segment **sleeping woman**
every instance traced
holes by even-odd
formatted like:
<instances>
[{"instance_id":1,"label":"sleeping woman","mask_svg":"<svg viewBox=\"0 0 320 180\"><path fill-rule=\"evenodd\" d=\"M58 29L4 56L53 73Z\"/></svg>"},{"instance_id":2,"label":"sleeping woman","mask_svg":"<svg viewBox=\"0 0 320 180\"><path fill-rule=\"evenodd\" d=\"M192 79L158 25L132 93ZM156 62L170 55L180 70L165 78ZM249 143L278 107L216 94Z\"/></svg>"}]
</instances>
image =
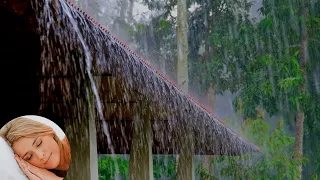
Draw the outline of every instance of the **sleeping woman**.
<instances>
[{"instance_id":1,"label":"sleeping woman","mask_svg":"<svg viewBox=\"0 0 320 180\"><path fill-rule=\"evenodd\" d=\"M15 154L15 158L21 169L28 178L30 180L60 180L64 178L70 165L71 157L70 146L66 136L60 128L53 122L45 118L38 116L21 116L7 123L0 131L0 136L6 140L6 141L13 150Z\"/></svg>"}]
</instances>

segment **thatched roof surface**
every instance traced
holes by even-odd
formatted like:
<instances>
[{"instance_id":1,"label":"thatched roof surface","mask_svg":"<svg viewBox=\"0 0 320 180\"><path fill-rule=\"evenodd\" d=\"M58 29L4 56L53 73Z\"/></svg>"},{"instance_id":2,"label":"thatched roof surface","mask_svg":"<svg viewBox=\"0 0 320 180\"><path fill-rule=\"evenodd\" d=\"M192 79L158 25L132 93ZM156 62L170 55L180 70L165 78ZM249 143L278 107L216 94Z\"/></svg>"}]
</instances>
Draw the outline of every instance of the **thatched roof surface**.
<instances>
[{"instance_id":1,"label":"thatched roof surface","mask_svg":"<svg viewBox=\"0 0 320 180\"><path fill-rule=\"evenodd\" d=\"M16 22L12 26L18 26L18 17L24 17L25 21L33 23L23 25L23 31L37 32L41 45L42 53L40 58L42 70L38 75L41 82L42 109L53 107L61 118L74 118L76 113L71 109L76 107L77 99L85 97L87 88L92 86L92 82L95 82L101 102L104 119L97 115L98 138L98 150L102 153L110 153L101 126L101 121L104 120L108 122L112 140L116 153L128 153L131 145L132 129L132 121L137 114L151 118L154 135L153 152L158 153L177 153L179 149L179 137L183 136L193 131L196 154L234 155L239 155L250 152L258 152L259 148L242 138L209 112L191 97L176 86L159 72L152 67L111 34L101 25L83 11L73 5L62 0L54 0L55 3L46 5L43 1L34 1L27 3L21 0L8 0L6 4L0 4L1 9L6 9L15 16L10 19ZM49 17L54 19L49 21ZM37 23L34 25L35 19ZM93 81L89 81L91 77Z\"/></svg>"}]
</instances>

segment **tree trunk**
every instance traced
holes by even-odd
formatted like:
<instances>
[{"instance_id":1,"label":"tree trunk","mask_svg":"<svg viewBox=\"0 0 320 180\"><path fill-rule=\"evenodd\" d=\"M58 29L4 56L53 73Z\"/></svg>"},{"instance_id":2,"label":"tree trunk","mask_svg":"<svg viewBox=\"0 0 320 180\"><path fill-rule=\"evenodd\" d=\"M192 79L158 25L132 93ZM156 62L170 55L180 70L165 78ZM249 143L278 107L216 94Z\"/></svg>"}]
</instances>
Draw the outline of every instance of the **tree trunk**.
<instances>
[{"instance_id":1,"label":"tree trunk","mask_svg":"<svg viewBox=\"0 0 320 180\"><path fill-rule=\"evenodd\" d=\"M188 92L188 81L189 83L188 74L188 52L189 54L188 45L188 25L186 1L184 0L178 0L178 5L177 26L177 45L178 55L177 72L177 76L178 86L184 90L186 92Z\"/></svg>"},{"instance_id":2,"label":"tree trunk","mask_svg":"<svg viewBox=\"0 0 320 180\"><path fill-rule=\"evenodd\" d=\"M121 3L120 16L120 20L125 20L125 16L127 11L128 5L128 4L127 0L122 0Z\"/></svg>"},{"instance_id":3,"label":"tree trunk","mask_svg":"<svg viewBox=\"0 0 320 180\"><path fill-rule=\"evenodd\" d=\"M177 83L179 87L183 89L183 91L187 93L188 91L189 78L188 77L188 35L188 20L186 0L178 0L177 3L178 8L177 21L177 48L178 52L177 73ZM182 124L184 125L179 128L186 134L182 134L179 138L180 142L179 141L180 147L180 153L177 160L177 180L194 180L195 177L194 172L194 153L193 142L192 127L186 127L186 124Z\"/></svg>"},{"instance_id":4,"label":"tree trunk","mask_svg":"<svg viewBox=\"0 0 320 180\"><path fill-rule=\"evenodd\" d=\"M133 16L133 12L134 2L135 1L131 0L130 1L128 12L128 23L130 24L134 22Z\"/></svg>"},{"instance_id":5,"label":"tree trunk","mask_svg":"<svg viewBox=\"0 0 320 180\"><path fill-rule=\"evenodd\" d=\"M208 100L209 110L214 114L216 111L216 101L215 90L214 85L215 84L211 83L209 88L208 91L207 96Z\"/></svg>"},{"instance_id":6,"label":"tree trunk","mask_svg":"<svg viewBox=\"0 0 320 180\"><path fill-rule=\"evenodd\" d=\"M302 75L304 79L304 81L301 86L300 89L300 93L302 94L306 94L307 75L306 74L307 54L308 36L306 26L305 24L306 20L307 12L307 8L304 8L302 12L302 31L300 49L300 67ZM301 106L299 104L297 108L296 119L296 139L295 150L297 158L301 159L303 155L303 145L304 125L304 120L305 116ZM302 177L302 164L299 164L298 168L299 172L298 177L300 180Z\"/></svg>"},{"instance_id":7,"label":"tree trunk","mask_svg":"<svg viewBox=\"0 0 320 180\"><path fill-rule=\"evenodd\" d=\"M207 97L209 109L212 113L215 113L216 109L216 101L214 85L215 84L211 83L209 88L208 90ZM212 163L213 160L214 162L214 156L208 155L204 155L204 159L202 163L202 167L206 170L209 172L207 173L213 174L214 172L214 167ZM205 180L204 178L203 180Z\"/></svg>"}]
</instances>

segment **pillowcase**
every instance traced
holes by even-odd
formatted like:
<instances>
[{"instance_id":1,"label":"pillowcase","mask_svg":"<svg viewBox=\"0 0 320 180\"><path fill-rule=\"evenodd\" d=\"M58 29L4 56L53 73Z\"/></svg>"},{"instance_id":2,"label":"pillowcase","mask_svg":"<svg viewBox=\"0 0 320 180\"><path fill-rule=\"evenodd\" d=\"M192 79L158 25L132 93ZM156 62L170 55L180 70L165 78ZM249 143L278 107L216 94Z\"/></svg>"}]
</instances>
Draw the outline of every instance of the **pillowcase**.
<instances>
[{"instance_id":1,"label":"pillowcase","mask_svg":"<svg viewBox=\"0 0 320 180\"><path fill-rule=\"evenodd\" d=\"M0 179L3 180L28 180L28 179L20 168L18 164L14 158L14 153L12 149L2 137L0 137Z\"/></svg>"}]
</instances>

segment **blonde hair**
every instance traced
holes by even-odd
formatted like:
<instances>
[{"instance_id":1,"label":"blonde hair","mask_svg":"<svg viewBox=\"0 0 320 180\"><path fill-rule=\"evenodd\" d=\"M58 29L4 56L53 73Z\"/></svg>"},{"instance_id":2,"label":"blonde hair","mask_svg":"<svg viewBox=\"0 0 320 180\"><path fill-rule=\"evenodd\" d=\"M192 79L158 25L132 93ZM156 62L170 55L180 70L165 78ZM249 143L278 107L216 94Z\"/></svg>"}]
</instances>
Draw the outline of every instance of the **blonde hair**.
<instances>
[{"instance_id":1,"label":"blonde hair","mask_svg":"<svg viewBox=\"0 0 320 180\"><path fill-rule=\"evenodd\" d=\"M57 143L59 147L60 151L60 163L58 167L61 166L65 166L69 167L71 160L71 152L69 143L66 136L63 140L60 140L57 136L55 132L51 127L39 122L22 117L19 117L9 122L3 127L1 128L0 133L0 137L2 137L7 141L8 145L12 147L13 143L22 137L35 137L40 136L53 135L53 138ZM69 169L64 169L67 170Z\"/></svg>"}]
</instances>

